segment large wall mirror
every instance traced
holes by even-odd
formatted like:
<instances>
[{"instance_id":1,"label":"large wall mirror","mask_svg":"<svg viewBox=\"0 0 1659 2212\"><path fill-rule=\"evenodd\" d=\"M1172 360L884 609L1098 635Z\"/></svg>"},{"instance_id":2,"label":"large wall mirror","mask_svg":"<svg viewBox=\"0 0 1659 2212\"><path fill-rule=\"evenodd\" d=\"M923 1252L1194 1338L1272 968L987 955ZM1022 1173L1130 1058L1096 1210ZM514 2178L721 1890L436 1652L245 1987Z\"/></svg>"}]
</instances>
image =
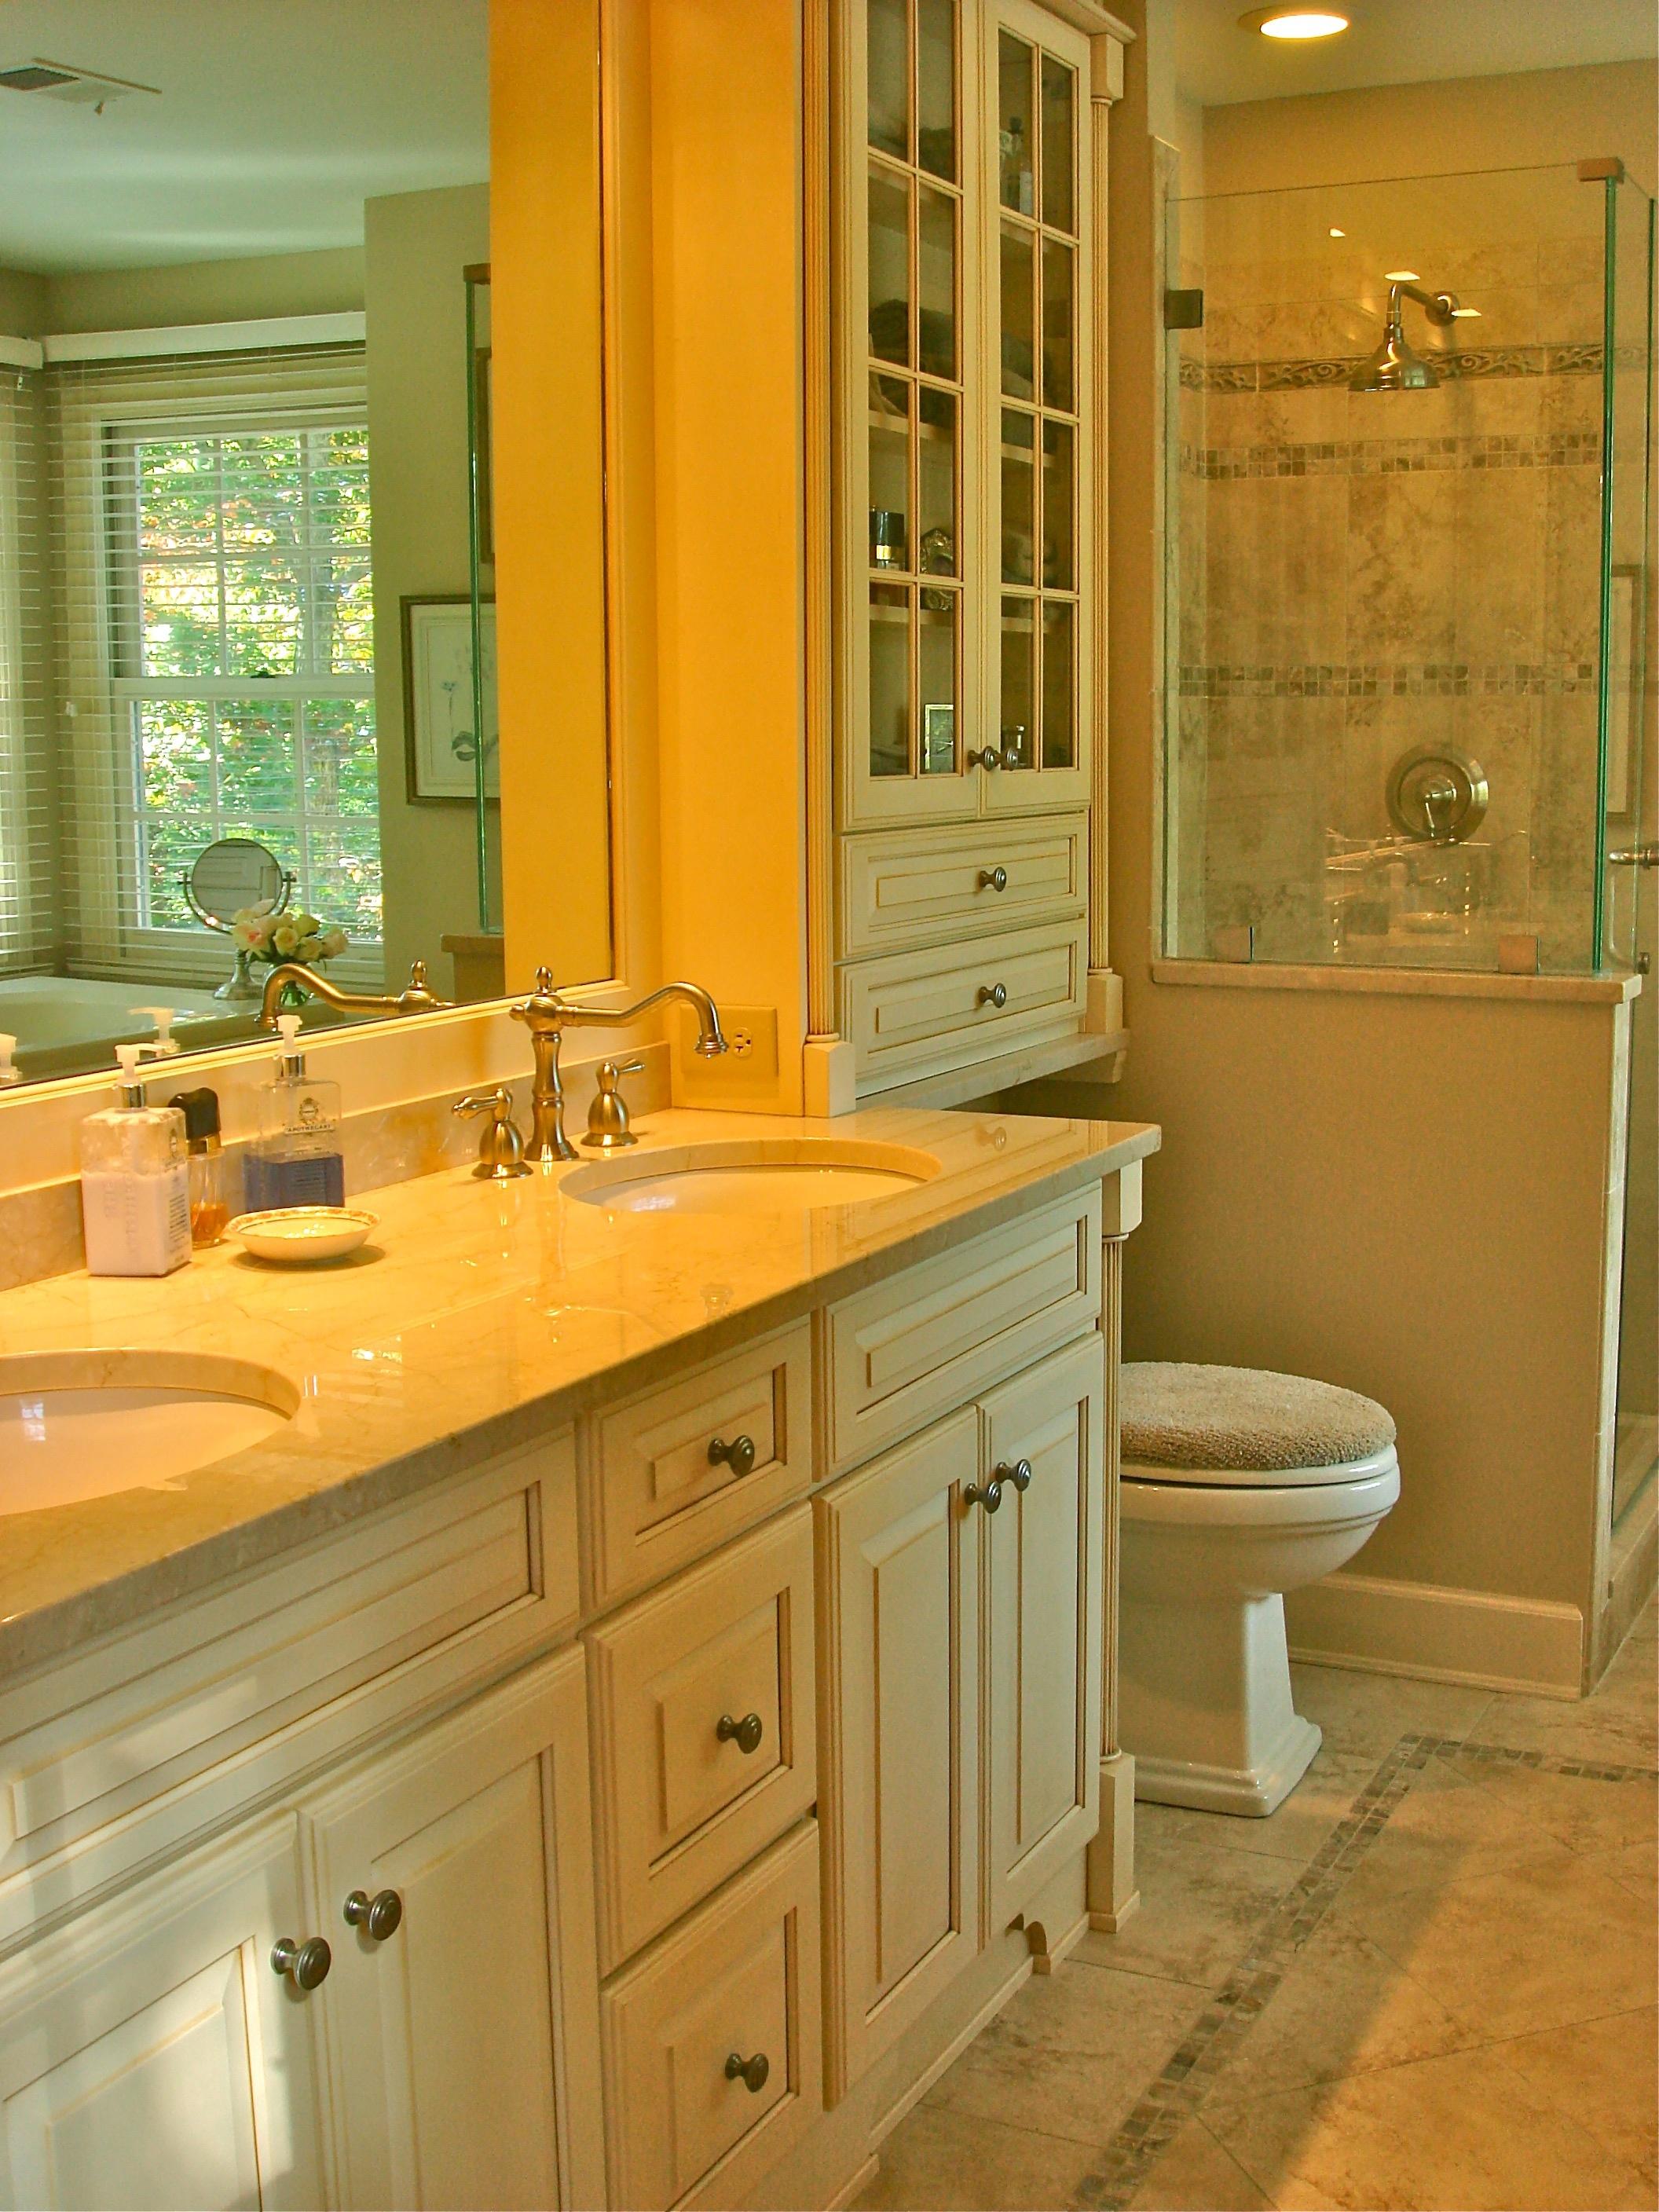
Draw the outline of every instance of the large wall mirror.
<instances>
[{"instance_id":1,"label":"large wall mirror","mask_svg":"<svg viewBox=\"0 0 1659 2212\"><path fill-rule=\"evenodd\" d=\"M559 560L592 582L565 605L589 629L576 650L544 606L539 676L499 667L495 602L527 543L520 595L544 586L534 497L513 483L512 425L538 420L537 380L575 382L594 402L565 416L567 472L598 483L598 440L599 328L568 313L545 359L546 303L507 295L492 255L491 27L487 0L10 0L0 11L0 1025L24 1081L110 1066L118 1040L205 1048L250 1036L271 957L297 957L349 993L397 992L417 958L444 999L482 1000L515 985L512 907L549 787L579 793L584 911L572 917L561 981L611 973L603 685L562 709L560 662L603 660L603 533L591 508L558 520ZM598 265L595 162L550 168L526 138L535 87L515 87L505 153L534 172L508 233L548 232L548 193L570 194L561 231ZM306 1026L342 1018L312 1000Z\"/></svg>"}]
</instances>

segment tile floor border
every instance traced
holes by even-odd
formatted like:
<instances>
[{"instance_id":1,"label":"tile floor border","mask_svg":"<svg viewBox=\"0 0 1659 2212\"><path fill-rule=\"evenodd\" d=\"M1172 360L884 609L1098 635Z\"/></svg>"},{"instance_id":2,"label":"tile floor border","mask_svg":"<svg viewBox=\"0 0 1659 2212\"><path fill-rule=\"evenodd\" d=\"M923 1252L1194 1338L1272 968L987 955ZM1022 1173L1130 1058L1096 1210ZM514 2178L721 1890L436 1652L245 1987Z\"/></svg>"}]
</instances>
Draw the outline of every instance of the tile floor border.
<instances>
[{"instance_id":1,"label":"tile floor border","mask_svg":"<svg viewBox=\"0 0 1659 2212\"><path fill-rule=\"evenodd\" d=\"M1291 1888L1268 1911L1247 1953L1220 1990L1206 2002L1185 2038L1136 2103L1097 2166L1078 2185L1073 2203L1092 2212L1122 2212L1167 2148L1189 2121L1196 2118L1219 2074L1231 2063L1277 1989L1293 1958L1323 1922L1351 1878L1432 1759L1451 1757L1607 1783L1652 1783L1659 1769L1632 1764L1579 1759L1414 1731L1400 1737Z\"/></svg>"}]
</instances>

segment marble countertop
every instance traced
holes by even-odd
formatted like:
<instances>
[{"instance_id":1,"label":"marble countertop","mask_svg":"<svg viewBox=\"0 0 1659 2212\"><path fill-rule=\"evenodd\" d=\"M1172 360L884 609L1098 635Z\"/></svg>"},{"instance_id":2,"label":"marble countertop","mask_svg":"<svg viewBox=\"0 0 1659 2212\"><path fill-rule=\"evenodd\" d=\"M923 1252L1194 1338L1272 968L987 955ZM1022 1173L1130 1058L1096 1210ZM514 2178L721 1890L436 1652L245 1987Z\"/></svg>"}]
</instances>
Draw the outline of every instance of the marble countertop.
<instances>
[{"instance_id":1,"label":"marble countertop","mask_svg":"<svg viewBox=\"0 0 1659 2212\"><path fill-rule=\"evenodd\" d=\"M299 1412L264 1443L156 1486L0 1518L0 1671L27 1668L553 1428L602 1399L620 1396L893 1271L1137 1160L1157 1148L1160 1133L1146 1125L876 1107L828 1122L681 1110L653 1115L633 1161L691 1142L811 1136L919 1148L940 1163L934 1178L864 1204L760 1215L624 1212L561 1195L570 1169L497 1185L454 1170L349 1197L380 1217L372 1241L351 1260L308 1270L262 1266L227 1243L161 1280L59 1276L0 1293L0 1354L146 1349L231 1355L274 1370L301 1393Z\"/></svg>"}]
</instances>

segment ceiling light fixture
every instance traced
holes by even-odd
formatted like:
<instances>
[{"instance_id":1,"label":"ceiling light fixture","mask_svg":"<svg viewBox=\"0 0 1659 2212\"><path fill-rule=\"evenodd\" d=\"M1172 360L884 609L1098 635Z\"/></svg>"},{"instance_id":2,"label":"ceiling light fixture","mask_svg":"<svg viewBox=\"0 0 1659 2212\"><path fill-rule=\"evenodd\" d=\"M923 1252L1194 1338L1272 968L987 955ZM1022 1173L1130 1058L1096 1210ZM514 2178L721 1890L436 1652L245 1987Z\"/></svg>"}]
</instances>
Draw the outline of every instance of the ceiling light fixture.
<instances>
[{"instance_id":1,"label":"ceiling light fixture","mask_svg":"<svg viewBox=\"0 0 1659 2212\"><path fill-rule=\"evenodd\" d=\"M1480 318L1482 312L1478 307L1461 306L1452 309L1454 318L1459 319Z\"/></svg>"},{"instance_id":2,"label":"ceiling light fixture","mask_svg":"<svg viewBox=\"0 0 1659 2212\"><path fill-rule=\"evenodd\" d=\"M1301 4L1281 4L1250 9L1239 18L1240 27L1273 39L1286 40L1307 40L1331 37L1349 28L1350 16L1333 7Z\"/></svg>"},{"instance_id":3,"label":"ceiling light fixture","mask_svg":"<svg viewBox=\"0 0 1659 2212\"><path fill-rule=\"evenodd\" d=\"M1328 231L1328 235L1333 239L1340 239L1346 237L1346 232L1340 228L1332 225Z\"/></svg>"},{"instance_id":4,"label":"ceiling light fixture","mask_svg":"<svg viewBox=\"0 0 1659 2212\"><path fill-rule=\"evenodd\" d=\"M1384 272L1384 281L1390 283L1414 283L1419 281L1418 270L1408 269L1397 269Z\"/></svg>"}]
</instances>

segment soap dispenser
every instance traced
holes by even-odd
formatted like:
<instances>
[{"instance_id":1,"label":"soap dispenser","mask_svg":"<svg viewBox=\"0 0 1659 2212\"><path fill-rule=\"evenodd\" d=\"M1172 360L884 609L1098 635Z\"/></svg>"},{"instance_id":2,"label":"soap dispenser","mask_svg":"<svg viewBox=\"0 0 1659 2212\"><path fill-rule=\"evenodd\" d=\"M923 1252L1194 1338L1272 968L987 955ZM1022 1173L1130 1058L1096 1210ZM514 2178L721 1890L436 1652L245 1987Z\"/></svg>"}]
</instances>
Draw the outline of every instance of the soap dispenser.
<instances>
[{"instance_id":1,"label":"soap dispenser","mask_svg":"<svg viewBox=\"0 0 1659 2212\"><path fill-rule=\"evenodd\" d=\"M164 1276L189 1260L191 1249L185 1116L177 1108L149 1106L139 1076L140 1047L125 1043L115 1048L119 1067L115 1106L87 1116L81 1125L82 1191L85 1251L88 1272L96 1275Z\"/></svg>"},{"instance_id":2,"label":"soap dispenser","mask_svg":"<svg viewBox=\"0 0 1659 2212\"><path fill-rule=\"evenodd\" d=\"M340 1206L344 1198L343 1158L341 1146L341 1095L337 1082L307 1075L304 1054L298 1048L299 1016L286 1013L277 1018L282 1039L276 1079L259 1091L259 1132L247 1155L244 1179L246 1205L252 1212L307 1206Z\"/></svg>"},{"instance_id":3,"label":"soap dispenser","mask_svg":"<svg viewBox=\"0 0 1659 2212\"><path fill-rule=\"evenodd\" d=\"M16 1035L0 1032L0 1087L18 1084L22 1080L21 1073L15 1063L14 1055L17 1043Z\"/></svg>"}]
</instances>

